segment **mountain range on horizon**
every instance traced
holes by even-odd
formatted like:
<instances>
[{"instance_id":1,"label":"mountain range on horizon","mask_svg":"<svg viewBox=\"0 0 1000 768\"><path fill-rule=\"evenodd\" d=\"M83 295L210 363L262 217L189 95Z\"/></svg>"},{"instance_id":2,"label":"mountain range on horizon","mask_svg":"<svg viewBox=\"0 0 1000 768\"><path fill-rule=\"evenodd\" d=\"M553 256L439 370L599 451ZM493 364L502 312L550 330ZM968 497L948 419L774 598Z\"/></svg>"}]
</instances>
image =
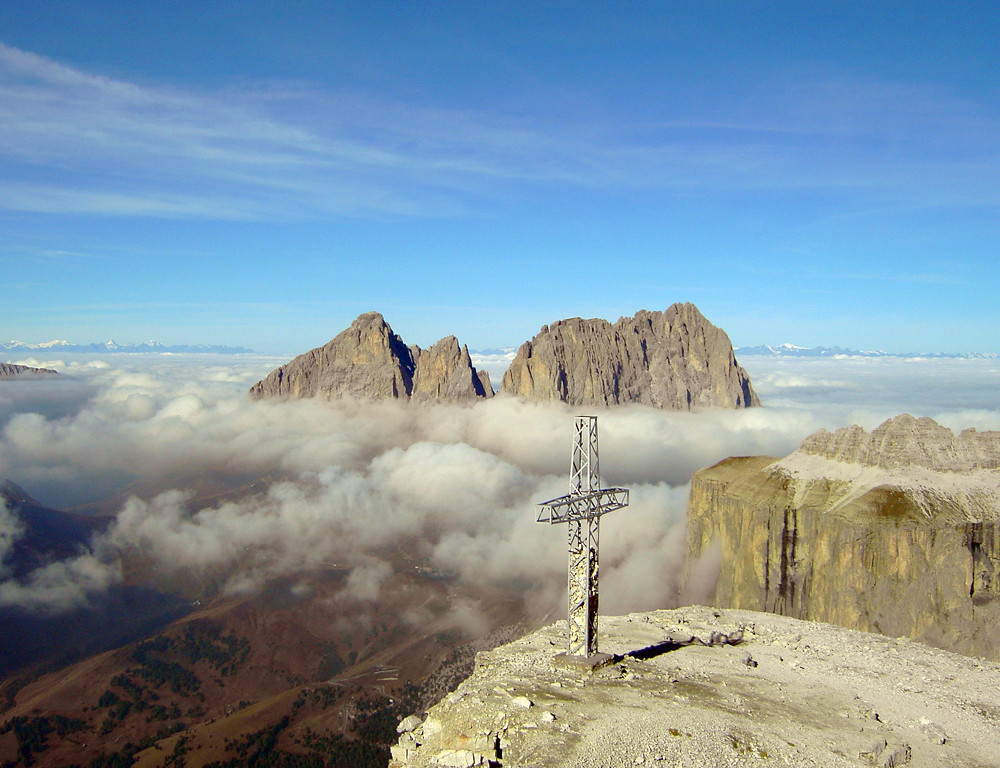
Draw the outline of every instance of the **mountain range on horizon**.
<instances>
[{"instance_id":1,"label":"mountain range on horizon","mask_svg":"<svg viewBox=\"0 0 1000 768\"><path fill-rule=\"evenodd\" d=\"M881 350L854 350L839 346L828 347L824 346L806 347L785 343L778 345L761 345L735 348L734 352L744 356L795 357L803 358L810 357L826 358L849 357L882 358L900 358L911 359L922 358L945 359L997 359L998 353L909 352L889 352Z\"/></svg>"},{"instance_id":2,"label":"mountain range on horizon","mask_svg":"<svg viewBox=\"0 0 1000 768\"><path fill-rule=\"evenodd\" d=\"M153 340L136 344L119 344L112 340L103 343L77 344L64 340L55 340L39 343L27 343L16 340L12 340L5 344L0 344L0 352L27 352L38 353L52 352L75 353L168 353L176 354L185 353L242 354L253 353L253 349L237 346L194 344L166 345Z\"/></svg>"},{"instance_id":3,"label":"mountain range on horizon","mask_svg":"<svg viewBox=\"0 0 1000 768\"><path fill-rule=\"evenodd\" d=\"M182 354L186 353L225 354L251 354L256 351L252 348L237 346L198 344L179 344L167 345L154 340L138 343L117 344L113 339L103 343L78 344L64 340L33 343L12 340L6 343L0 343L0 353L44 353L53 352L76 353L123 353ZM734 353L744 356L815 358L858 357L866 358L997 359L1000 355L995 352L891 352L883 350L857 350L838 345L807 347L788 343L778 345L766 344L738 347L734 347ZM511 346L469 349L469 353L474 357L487 356L507 356L512 360L519 347Z\"/></svg>"}]
</instances>

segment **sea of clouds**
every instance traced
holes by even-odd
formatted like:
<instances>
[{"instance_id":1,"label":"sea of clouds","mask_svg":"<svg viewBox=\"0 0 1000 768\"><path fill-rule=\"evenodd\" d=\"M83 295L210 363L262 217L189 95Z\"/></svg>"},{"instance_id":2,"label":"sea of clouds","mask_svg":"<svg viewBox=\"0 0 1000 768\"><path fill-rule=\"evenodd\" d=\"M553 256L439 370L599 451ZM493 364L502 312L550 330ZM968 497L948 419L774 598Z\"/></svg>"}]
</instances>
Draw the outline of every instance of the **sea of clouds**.
<instances>
[{"instance_id":1,"label":"sea of clouds","mask_svg":"<svg viewBox=\"0 0 1000 768\"><path fill-rule=\"evenodd\" d=\"M46 565L17 581L3 565L25 528L16 513L0 504L0 606L50 613L86 605L89 597L121 581L123 552L141 553L162 574L209 575L232 594L257 589L268 580L336 562L354 567L346 587L358 599L375 601L393 567L377 553L389 545L434 569L454 575L468 583L514 586L534 600L560 606L565 577L565 527L536 524L537 502L566 493L575 408L500 397L471 406L414 407L394 402L248 401L247 388L284 360L260 357L137 356L126 359L80 356L73 359L17 362L58 368L63 377L0 384L0 480L10 479L48 507L71 508L118 496L113 524L78 556ZM668 606L676 602L684 549L684 517L691 473L731 455L788 455L810 432L858 423L869 429L902 412L931 417L952 428L1000 429L1000 360L810 359L755 358L744 359L764 408L676 414L639 406L586 410L599 416L602 483L630 487L632 504L601 522L602 610L615 613ZM193 489L207 476L219 483L266 479L243 494L203 503Z\"/></svg>"}]
</instances>

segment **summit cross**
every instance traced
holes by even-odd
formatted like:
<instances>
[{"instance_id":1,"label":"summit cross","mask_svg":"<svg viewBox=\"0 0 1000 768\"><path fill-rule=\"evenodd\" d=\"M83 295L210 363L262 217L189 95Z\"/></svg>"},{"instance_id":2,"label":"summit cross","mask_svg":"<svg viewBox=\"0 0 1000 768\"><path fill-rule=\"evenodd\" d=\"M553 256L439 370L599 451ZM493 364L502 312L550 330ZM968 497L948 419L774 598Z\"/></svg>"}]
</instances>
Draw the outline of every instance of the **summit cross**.
<instances>
[{"instance_id":1,"label":"summit cross","mask_svg":"<svg viewBox=\"0 0 1000 768\"><path fill-rule=\"evenodd\" d=\"M569 494L541 503L537 523L567 523L569 556L568 583L567 657L589 659L598 655L597 627L599 567L598 558L600 516L629 504L629 490L622 488L600 488L597 416L581 416L576 419L576 434L572 451Z\"/></svg>"}]
</instances>

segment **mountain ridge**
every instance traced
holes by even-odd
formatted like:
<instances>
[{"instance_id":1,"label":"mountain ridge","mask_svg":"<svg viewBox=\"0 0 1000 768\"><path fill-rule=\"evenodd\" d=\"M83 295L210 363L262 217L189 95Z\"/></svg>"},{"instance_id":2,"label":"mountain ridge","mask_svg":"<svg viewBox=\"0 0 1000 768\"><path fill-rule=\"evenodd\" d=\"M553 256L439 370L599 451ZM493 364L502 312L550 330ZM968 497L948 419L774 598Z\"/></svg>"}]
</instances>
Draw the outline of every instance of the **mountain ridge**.
<instances>
[{"instance_id":1,"label":"mountain ridge","mask_svg":"<svg viewBox=\"0 0 1000 768\"><path fill-rule=\"evenodd\" d=\"M488 373L476 369L472 364L468 349L453 336L447 336L424 350L417 345L407 346L380 314L374 311L361 314L345 329L326 344L299 355L287 364L280 366L250 388L250 400L289 397L298 398L321 397L332 399L347 397L362 399L393 399L420 402L440 401L469 402L494 396Z\"/></svg>"},{"instance_id":2,"label":"mountain ridge","mask_svg":"<svg viewBox=\"0 0 1000 768\"><path fill-rule=\"evenodd\" d=\"M731 457L692 476L687 525L687 568L712 554L718 568L714 600L721 606L766 611L896 636L907 636L947 650L1000 660L1000 641L995 634L1000 609L1000 432L965 431L957 435L933 421L901 414L868 433L857 425L831 433L821 430L806 438L798 449L785 457Z\"/></svg>"},{"instance_id":3,"label":"mountain ridge","mask_svg":"<svg viewBox=\"0 0 1000 768\"><path fill-rule=\"evenodd\" d=\"M746 372L737 362L727 333L713 324L691 303L675 303L663 311L639 310L633 317L622 317L614 324L602 319L569 318L542 327L538 335L521 345L503 380L500 391L537 401L561 400L572 405L592 405L603 406L636 403L671 410L691 410L695 408L741 408L761 405Z\"/></svg>"},{"instance_id":4,"label":"mountain ridge","mask_svg":"<svg viewBox=\"0 0 1000 768\"><path fill-rule=\"evenodd\" d=\"M797 358L834 358L851 357L874 358L929 359L998 359L998 353L903 352L899 353L880 350L869 350L861 351L839 346L828 347L824 346L806 347L785 343L778 345L762 345L737 347L733 350L744 356L788 357Z\"/></svg>"},{"instance_id":5,"label":"mountain ridge","mask_svg":"<svg viewBox=\"0 0 1000 768\"><path fill-rule=\"evenodd\" d=\"M251 354L254 350L239 346L233 347L224 345L188 344L167 345L156 341L150 341L139 343L118 344L112 340L104 343L77 344L62 340L39 343L28 343L12 340L7 343L0 343L0 352L11 353L40 353L44 354L53 352L78 354L95 353L130 354L154 353L165 354Z\"/></svg>"},{"instance_id":6,"label":"mountain ridge","mask_svg":"<svg viewBox=\"0 0 1000 768\"><path fill-rule=\"evenodd\" d=\"M777 764L845 768L860 766L942 765L981 766L992 764L1000 745L1000 714L994 704L1000 666L899 639L854 631L832 625L749 611L688 606L678 609L600 617L601 650L612 656L608 665L586 672L552 661L565 642L565 621L550 625L514 642L477 655L475 672L429 711L402 719L389 768L475 767L501 764L506 768L632 768L636 766L734 766L760 768Z\"/></svg>"},{"instance_id":7,"label":"mountain ridge","mask_svg":"<svg viewBox=\"0 0 1000 768\"><path fill-rule=\"evenodd\" d=\"M4 380L48 377L53 376L59 376L58 371L53 369L0 362L0 380Z\"/></svg>"}]
</instances>

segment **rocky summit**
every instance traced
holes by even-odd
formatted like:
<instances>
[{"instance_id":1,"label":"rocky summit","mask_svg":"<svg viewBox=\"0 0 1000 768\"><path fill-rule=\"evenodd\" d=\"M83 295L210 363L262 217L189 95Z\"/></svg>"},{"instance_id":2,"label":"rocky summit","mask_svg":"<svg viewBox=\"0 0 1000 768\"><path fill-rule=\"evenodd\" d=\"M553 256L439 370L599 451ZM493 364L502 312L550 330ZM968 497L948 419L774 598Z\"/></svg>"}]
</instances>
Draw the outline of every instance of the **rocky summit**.
<instances>
[{"instance_id":1,"label":"rocky summit","mask_svg":"<svg viewBox=\"0 0 1000 768\"><path fill-rule=\"evenodd\" d=\"M915 467L950 473L1000 468L1000 431L978 432L974 429L968 429L956 436L951 430L926 417L915 418L907 413L885 422L870 433L857 425L831 432L820 430L807 438L797 452L801 455L818 456L844 463L885 469Z\"/></svg>"},{"instance_id":2,"label":"rocky summit","mask_svg":"<svg viewBox=\"0 0 1000 768\"><path fill-rule=\"evenodd\" d=\"M622 317L614 325L605 320L573 318L542 327L540 333L520 347L502 382L501 391L533 400L560 400L573 405L606 405L638 403L671 410L690 410L694 408L738 408L760 405L746 371L737 363L728 334L708 321L692 303L673 305L663 312L641 311L631 318Z\"/></svg>"},{"instance_id":3,"label":"rocky summit","mask_svg":"<svg viewBox=\"0 0 1000 768\"><path fill-rule=\"evenodd\" d=\"M416 401L440 401L465 402L493 396L488 374L474 369L466 346L460 346L454 336L445 337L426 351L415 345L408 347L376 311L361 315L346 329L325 345L305 353L273 371L250 389L250 399L319 397L329 399L348 397L363 399L412 399Z\"/></svg>"},{"instance_id":4,"label":"rocky summit","mask_svg":"<svg viewBox=\"0 0 1000 768\"><path fill-rule=\"evenodd\" d=\"M415 346L410 348L414 361L414 371L411 398L414 402L445 400L450 401L464 401L493 396L493 391L487 371L477 371L472 365L467 347L461 346L455 336L448 336L434 344L426 351Z\"/></svg>"},{"instance_id":5,"label":"rocky summit","mask_svg":"<svg viewBox=\"0 0 1000 768\"><path fill-rule=\"evenodd\" d=\"M4 380L22 378L34 378L58 375L56 370L45 368L41 368L9 363L0 363L0 380Z\"/></svg>"},{"instance_id":6,"label":"rocky summit","mask_svg":"<svg viewBox=\"0 0 1000 768\"><path fill-rule=\"evenodd\" d=\"M1000 433L967 430L957 435L933 421L904 414L885 422L869 433L857 425L831 433L822 430L806 439L800 448L782 460L767 456L731 458L693 475L688 514L688 567L693 572L717 561L716 605L767 611L895 636L907 636L944 649L1000 660L1000 480Z\"/></svg>"},{"instance_id":7,"label":"rocky summit","mask_svg":"<svg viewBox=\"0 0 1000 768\"><path fill-rule=\"evenodd\" d=\"M601 619L601 650L613 656L612 663L591 672L553 664L553 657L564 644L564 621L477 656L475 673L426 713L417 713L401 721L390 768L461 767L481 766L575 768L811 766L815 768L930 766L995 766L1000 744L1000 714L996 698L1000 666L911 642L768 614L693 607Z\"/></svg>"}]
</instances>

